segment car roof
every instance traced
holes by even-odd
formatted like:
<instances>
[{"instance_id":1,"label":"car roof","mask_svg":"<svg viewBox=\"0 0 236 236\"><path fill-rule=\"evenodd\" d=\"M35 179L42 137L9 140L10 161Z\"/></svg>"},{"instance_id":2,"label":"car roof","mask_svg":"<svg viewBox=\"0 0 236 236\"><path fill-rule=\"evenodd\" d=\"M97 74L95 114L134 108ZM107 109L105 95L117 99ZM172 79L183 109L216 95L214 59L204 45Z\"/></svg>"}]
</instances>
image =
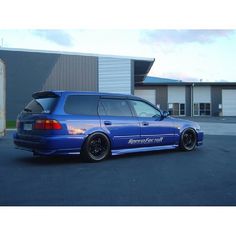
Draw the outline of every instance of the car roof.
<instances>
[{"instance_id":1,"label":"car roof","mask_svg":"<svg viewBox=\"0 0 236 236\"><path fill-rule=\"evenodd\" d=\"M31 96L35 97L39 97L38 96L53 94L59 96L63 94L80 95L93 95L105 97L116 97L125 98L140 99L140 98L133 95L126 94L114 93L95 92L93 91L77 91L59 90L49 90L45 91L39 91L35 93Z\"/></svg>"}]
</instances>

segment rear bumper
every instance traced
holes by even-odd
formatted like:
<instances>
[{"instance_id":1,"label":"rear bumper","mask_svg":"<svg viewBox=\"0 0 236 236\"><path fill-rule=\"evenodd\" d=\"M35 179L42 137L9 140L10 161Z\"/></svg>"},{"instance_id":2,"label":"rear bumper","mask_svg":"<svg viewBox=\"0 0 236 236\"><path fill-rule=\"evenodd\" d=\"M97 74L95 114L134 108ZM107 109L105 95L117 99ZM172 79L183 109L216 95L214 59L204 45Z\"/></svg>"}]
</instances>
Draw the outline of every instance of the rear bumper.
<instances>
[{"instance_id":1,"label":"rear bumper","mask_svg":"<svg viewBox=\"0 0 236 236\"><path fill-rule=\"evenodd\" d=\"M83 135L62 135L48 136L44 137L40 136L21 135L17 133L16 132L13 136L14 142L16 148L25 150L33 152L36 154L43 155L66 154L79 154L85 138L87 137Z\"/></svg>"}]
</instances>

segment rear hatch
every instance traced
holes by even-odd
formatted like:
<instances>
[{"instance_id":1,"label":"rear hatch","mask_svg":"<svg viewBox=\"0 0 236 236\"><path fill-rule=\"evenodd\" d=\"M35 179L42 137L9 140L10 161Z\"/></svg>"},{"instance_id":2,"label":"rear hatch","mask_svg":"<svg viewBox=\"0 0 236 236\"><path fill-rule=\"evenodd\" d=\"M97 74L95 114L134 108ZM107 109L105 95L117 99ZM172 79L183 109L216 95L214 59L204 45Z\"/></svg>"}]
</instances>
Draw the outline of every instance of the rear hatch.
<instances>
[{"instance_id":1,"label":"rear hatch","mask_svg":"<svg viewBox=\"0 0 236 236\"><path fill-rule=\"evenodd\" d=\"M32 95L33 99L29 103L23 110L19 115L17 119L17 132L18 134L27 135L39 135L42 133L46 134L50 132L52 132L51 131L50 127L54 127L56 120L52 119L52 114L58 103L58 101L60 97L60 93L52 92L39 92Z\"/></svg>"}]
</instances>

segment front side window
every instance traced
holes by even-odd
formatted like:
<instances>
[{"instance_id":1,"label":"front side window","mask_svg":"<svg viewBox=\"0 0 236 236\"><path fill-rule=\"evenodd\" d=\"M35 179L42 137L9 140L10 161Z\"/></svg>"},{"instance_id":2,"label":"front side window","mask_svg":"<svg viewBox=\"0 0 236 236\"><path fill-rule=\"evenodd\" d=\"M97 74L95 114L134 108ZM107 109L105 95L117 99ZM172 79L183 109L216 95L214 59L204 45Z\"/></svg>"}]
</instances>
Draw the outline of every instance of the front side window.
<instances>
[{"instance_id":1,"label":"front side window","mask_svg":"<svg viewBox=\"0 0 236 236\"><path fill-rule=\"evenodd\" d=\"M99 115L116 116L126 116L131 117L132 115L131 111L127 103L127 101L120 99L103 99L101 100L100 101L98 110L99 114Z\"/></svg>"},{"instance_id":2,"label":"front side window","mask_svg":"<svg viewBox=\"0 0 236 236\"><path fill-rule=\"evenodd\" d=\"M87 95L70 95L68 96L67 96L64 107L65 112L69 114L78 115L85 115L96 116L97 114L97 96Z\"/></svg>"},{"instance_id":3,"label":"front side window","mask_svg":"<svg viewBox=\"0 0 236 236\"><path fill-rule=\"evenodd\" d=\"M130 102L138 118L139 117L159 117L161 116L161 112L158 110L154 108L148 104L142 101L130 100Z\"/></svg>"}]
</instances>

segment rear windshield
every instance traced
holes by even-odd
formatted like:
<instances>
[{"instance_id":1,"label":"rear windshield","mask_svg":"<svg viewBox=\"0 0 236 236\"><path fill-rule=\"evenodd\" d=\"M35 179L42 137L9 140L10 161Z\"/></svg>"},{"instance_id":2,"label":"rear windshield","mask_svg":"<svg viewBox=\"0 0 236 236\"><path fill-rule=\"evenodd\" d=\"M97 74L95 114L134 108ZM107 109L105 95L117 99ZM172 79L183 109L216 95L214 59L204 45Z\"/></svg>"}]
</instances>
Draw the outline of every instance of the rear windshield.
<instances>
[{"instance_id":1,"label":"rear windshield","mask_svg":"<svg viewBox=\"0 0 236 236\"><path fill-rule=\"evenodd\" d=\"M25 107L23 112L38 113L51 113L55 107L55 106L57 102L58 98L54 97L44 97L46 98L42 98L34 99Z\"/></svg>"}]
</instances>

